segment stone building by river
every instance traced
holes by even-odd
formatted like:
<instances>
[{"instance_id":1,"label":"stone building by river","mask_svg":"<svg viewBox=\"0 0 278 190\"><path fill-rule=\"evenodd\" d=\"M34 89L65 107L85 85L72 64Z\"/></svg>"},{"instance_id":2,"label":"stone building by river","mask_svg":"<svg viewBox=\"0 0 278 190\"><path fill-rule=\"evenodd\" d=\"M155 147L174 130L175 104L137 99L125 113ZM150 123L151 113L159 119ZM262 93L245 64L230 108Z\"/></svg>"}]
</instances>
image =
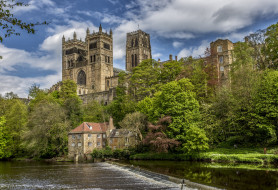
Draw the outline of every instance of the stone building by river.
<instances>
[{"instance_id":1,"label":"stone building by river","mask_svg":"<svg viewBox=\"0 0 278 190\"><path fill-rule=\"evenodd\" d=\"M112 118L110 118L109 122L101 123L84 122L80 125L74 129L69 132L68 137L68 157L77 161L80 160L84 160L91 159L91 154L94 149L102 149L108 146L114 149L123 149L132 146L136 145L137 142L136 133L132 131L124 129L115 129Z\"/></svg>"}]
</instances>

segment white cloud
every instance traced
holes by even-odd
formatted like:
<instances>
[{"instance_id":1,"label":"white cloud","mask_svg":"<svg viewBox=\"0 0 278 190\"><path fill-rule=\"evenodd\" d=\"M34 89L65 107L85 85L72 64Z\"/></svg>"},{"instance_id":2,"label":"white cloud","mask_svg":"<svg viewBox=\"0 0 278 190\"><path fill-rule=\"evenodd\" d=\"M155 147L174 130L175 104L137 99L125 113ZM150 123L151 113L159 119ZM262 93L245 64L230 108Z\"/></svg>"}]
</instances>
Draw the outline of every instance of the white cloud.
<instances>
[{"instance_id":1,"label":"white cloud","mask_svg":"<svg viewBox=\"0 0 278 190\"><path fill-rule=\"evenodd\" d=\"M160 53L154 53L156 54L152 54L152 58L155 59L157 59L161 57L163 55Z\"/></svg>"},{"instance_id":2,"label":"white cloud","mask_svg":"<svg viewBox=\"0 0 278 190\"><path fill-rule=\"evenodd\" d=\"M126 15L131 15L130 19L136 22L136 20L140 20L140 25L144 30L154 32L164 37L181 38L190 38L194 37L192 33L196 34L197 33L201 34L205 33L214 32L222 33L229 32L234 32L245 27L250 25L255 21L257 17L278 14L278 1L272 0L265 0L262 4L262 0L249 0L241 1L233 0L235 1L227 0L212 0L208 1L198 0L151 0L153 1L145 0L136 0L136 3L132 2L129 6L130 10ZM134 9L135 4L138 6Z\"/></svg>"},{"instance_id":3,"label":"white cloud","mask_svg":"<svg viewBox=\"0 0 278 190\"><path fill-rule=\"evenodd\" d=\"M201 45L197 47L193 47L187 48L182 49L178 54L178 57L186 57L190 56L195 57L197 58L201 56L202 57L204 56L206 48L209 47L209 43L206 41L202 41Z\"/></svg>"},{"instance_id":4,"label":"white cloud","mask_svg":"<svg viewBox=\"0 0 278 190\"><path fill-rule=\"evenodd\" d=\"M182 42L174 41L172 45L173 45L174 48L179 48L184 44Z\"/></svg>"},{"instance_id":5,"label":"white cloud","mask_svg":"<svg viewBox=\"0 0 278 190\"><path fill-rule=\"evenodd\" d=\"M11 76L1 75L0 73L0 78L1 82L0 84L1 94L3 95L8 92L13 92L21 97L25 97L25 99L28 95L28 91L29 87L31 87L32 84L40 84L40 88L44 89L47 88L52 87L50 86L56 83L56 82L61 80L61 73L56 74L58 75L49 75L44 77L26 78L22 78L15 76Z\"/></svg>"}]
</instances>

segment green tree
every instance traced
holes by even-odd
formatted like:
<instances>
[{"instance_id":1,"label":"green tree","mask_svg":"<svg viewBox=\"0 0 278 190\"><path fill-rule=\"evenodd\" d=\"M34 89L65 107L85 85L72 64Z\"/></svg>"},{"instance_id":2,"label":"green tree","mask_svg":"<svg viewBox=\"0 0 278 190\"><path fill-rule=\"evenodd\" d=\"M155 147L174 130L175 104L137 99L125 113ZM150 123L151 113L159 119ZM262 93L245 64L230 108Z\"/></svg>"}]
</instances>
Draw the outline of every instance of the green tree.
<instances>
[{"instance_id":1,"label":"green tree","mask_svg":"<svg viewBox=\"0 0 278 190\"><path fill-rule=\"evenodd\" d=\"M264 50L264 54L266 55L268 63L268 67L270 68L277 69L278 67L278 53L277 55L278 49L278 23L277 23L268 27L265 34L266 37L265 42L266 46Z\"/></svg>"},{"instance_id":2,"label":"green tree","mask_svg":"<svg viewBox=\"0 0 278 190\"><path fill-rule=\"evenodd\" d=\"M26 105L20 100L16 99L12 99L14 100L9 100L9 107L5 115L6 119L6 125L8 133L12 140L9 144L9 148L12 153L14 157L22 156L22 155L24 151L24 147L22 147L22 138L23 134L26 130L27 119L28 115L28 109Z\"/></svg>"},{"instance_id":3,"label":"green tree","mask_svg":"<svg viewBox=\"0 0 278 190\"><path fill-rule=\"evenodd\" d=\"M3 117L0 117L0 159L3 159L8 158L12 156L12 152L9 148L9 145L12 140L10 135L9 134L7 129L5 117L1 116Z\"/></svg>"},{"instance_id":4,"label":"green tree","mask_svg":"<svg viewBox=\"0 0 278 190\"><path fill-rule=\"evenodd\" d=\"M145 115L139 112L135 112L133 113L127 114L124 119L120 122L119 123L120 126L125 129L130 129L136 132L138 136L140 141L144 140L143 139L143 135L142 134L146 133L147 127L147 119Z\"/></svg>"},{"instance_id":5,"label":"green tree","mask_svg":"<svg viewBox=\"0 0 278 190\"><path fill-rule=\"evenodd\" d=\"M157 86L159 83L160 64L157 61L149 59L150 60L145 60L140 63L137 67L133 68L131 76L129 82L130 82L129 87L129 92L132 97L137 101L139 101L143 99L147 96L153 96L156 91Z\"/></svg>"},{"instance_id":6,"label":"green tree","mask_svg":"<svg viewBox=\"0 0 278 190\"><path fill-rule=\"evenodd\" d=\"M187 131L186 137L185 138L185 142L182 149L185 152L190 152L188 153L194 152L198 152L203 151L209 149L208 140L209 142L209 140L206 135L205 131L194 124L190 126L190 127Z\"/></svg>"},{"instance_id":7,"label":"green tree","mask_svg":"<svg viewBox=\"0 0 278 190\"><path fill-rule=\"evenodd\" d=\"M108 115L107 111L104 106L99 103L96 101L92 101L87 104L82 105L83 113L83 121L98 122L103 122L108 121L109 116Z\"/></svg>"},{"instance_id":8,"label":"green tree","mask_svg":"<svg viewBox=\"0 0 278 190\"><path fill-rule=\"evenodd\" d=\"M34 157L49 158L57 156L65 155L67 150L67 135L70 129L70 124L67 120L66 114L64 109L57 103L53 103L46 101L42 101L34 107L34 110L29 114L28 129L24 136L24 146L26 146L28 151L30 155Z\"/></svg>"},{"instance_id":9,"label":"green tree","mask_svg":"<svg viewBox=\"0 0 278 190\"><path fill-rule=\"evenodd\" d=\"M145 110L149 110L151 109L144 109L147 107L142 105L143 101L139 102L139 110L148 116L148 118L155 118L157 122L157 120L162 117L167 116L172 116L172 123L166 128L166 133L169 138L178 140L181 144L182 150L184 151L188 150L185 147L188 140L186 137L188 131L192 125L199 123L200 119L199 103L196 98L196 95L194 91L194 87L191 82L187 79L182 79L178 81L173 81L161 86L161 91L155 94L153 100L153 111L148 113L144 113ZM145 108L141 110L140 108Z\"/></svg>"},{"instance_id":10,"label":"green tree","mask_svg":"<svg viewBox=\"0 0 278 190\"><path fill-rule=\"evenodd\" d=\"M83 115L81 108L82 101L78 95L77 94L77 85L74 81L70 80L64 80L63 83L61 87L61 91L59 92L59 96L58 96L62 105L65 109L67 114L67 117L71 122L72 129L73 128L77 126L81 123Z\"/></svg>"}]
</instances>

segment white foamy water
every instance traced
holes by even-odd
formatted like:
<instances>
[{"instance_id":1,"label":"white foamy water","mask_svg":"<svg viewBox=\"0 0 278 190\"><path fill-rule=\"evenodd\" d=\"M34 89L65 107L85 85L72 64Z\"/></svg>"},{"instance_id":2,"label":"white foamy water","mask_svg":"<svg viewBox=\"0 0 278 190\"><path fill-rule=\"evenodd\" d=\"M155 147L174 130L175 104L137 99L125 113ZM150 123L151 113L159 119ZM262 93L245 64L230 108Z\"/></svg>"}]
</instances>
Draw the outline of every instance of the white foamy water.
<instances>
[{"instance_id":1,"label":"white foamy water","mask_svg":"<svg viewBox=\"0 0 278 190\"><path fill-rule=\"evenodd\" d=\"M118 166L107 163L90 163L86 164L60 163L41 163L33 162L29 163L21 162L0 162L0 189L26 190L33 189L83 189L87 190L92 189L92 190L113 189L136 189L141 190L154 189L181 190L181 184L174 183L156 174L135 170L129 168ZM184 190L190 188L183 188Z\"/></svg>"}]
</instances>

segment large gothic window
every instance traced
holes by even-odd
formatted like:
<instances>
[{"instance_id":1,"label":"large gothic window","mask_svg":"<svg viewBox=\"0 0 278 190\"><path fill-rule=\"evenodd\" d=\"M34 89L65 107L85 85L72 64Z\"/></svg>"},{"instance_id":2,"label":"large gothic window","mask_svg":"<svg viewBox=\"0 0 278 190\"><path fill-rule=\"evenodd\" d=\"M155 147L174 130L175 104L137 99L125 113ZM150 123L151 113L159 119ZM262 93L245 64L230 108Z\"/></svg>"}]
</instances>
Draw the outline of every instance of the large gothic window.
<instances>
[{"instance_id":1,"label":"large gothic window","mask_svg":"<svg viewBox=\"0 0 278 190\"><path fill-rule=\"evenodd\" d=\"M134 67L134 57L133 53L131 57L132 63L132 67Z\"/></svg>"},{"instance_id":2,"label":"large gothic window","mask_svg":"<svg viewBox=\"0 0 278 190\"><path fill-rule=\"evenodd\" d=\"M138 47L138 39L136 37L135 42L135 47Z\"/></svg>"},{"instance_id":3,"label":"large gothic window","mask_svg":"<svg viewBox=\"0 0 278 190\"><path fill-rule=\"evenodd\" d=\"M82 69L78 74L77 80L77 84L82 85L86 85L86 75L84 71Z\"/></svg>"},{"instance_id":4,"label":"large gothic window","mask_svg":"<svg viewBox=\"0 0 278 190\"><path fill-rule=\"evenodd\" d=\"M135 54L135 62L134 60L135 64L135 68L138 64L137 61L137 54Z\"/></svg>"}]
</instances>

